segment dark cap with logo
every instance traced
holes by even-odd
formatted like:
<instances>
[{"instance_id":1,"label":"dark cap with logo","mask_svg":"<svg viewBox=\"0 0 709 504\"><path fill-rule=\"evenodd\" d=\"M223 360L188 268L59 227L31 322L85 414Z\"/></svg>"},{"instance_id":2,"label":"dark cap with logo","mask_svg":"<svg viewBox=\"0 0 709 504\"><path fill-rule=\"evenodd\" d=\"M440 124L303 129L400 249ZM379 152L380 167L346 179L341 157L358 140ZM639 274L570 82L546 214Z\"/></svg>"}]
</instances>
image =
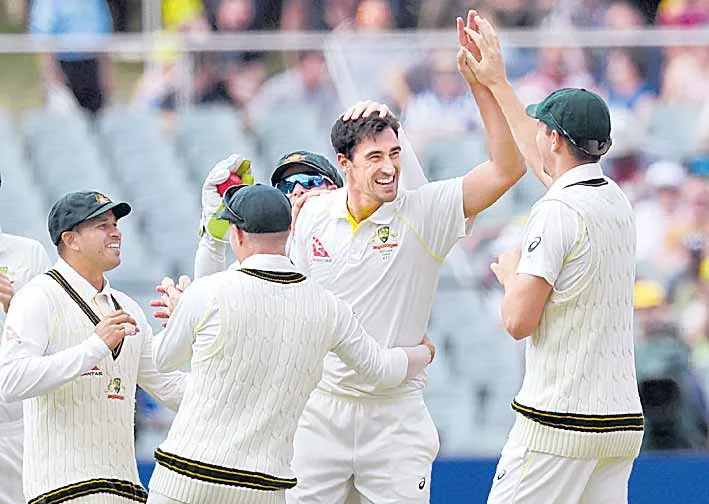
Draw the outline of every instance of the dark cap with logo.
<instances>
[{"instance_id":1,"label":"dark cap with logo","mask_svg":"<svg viewBox=\"0 0 709 504\"><path fill-rule=\"evenodd\" d=\"M529 105L526 109L528 115L543 122L550 128L558 132L576 146L589 155L599 156L605 154L611 146L611 126L609 109L603 99L596 94L585 89L573 88L563 88L552 93L538 104Z\"/></svg>"},{"instance_id":2,"label":"dark cap with logo","mask_svg":"<svg viewBox=\"0 0 709 504\"><path fill-rule=\"evenodd\" d=\"M289 231L291 223L291 204L287 197L280 191L272 187L260 184L240 185L230 187L224 194L224 203L225 207L217 217L228 221L234 224L243 231L249 233L276 233Z\"/></svg>"},{"instance_id":3,"label":"dark cap with logo","mask_svg":"<svg viewBox=\"0 0 709 504\"><path fill-rule=\"evenodd\" d=\"M93 191L80 191L66 194L55 203L50 211L48 218L48 228L51 240L55 245L59 244L63 232L72 230L76 226L82 223L109 211L113 211L117 220L131 213L131 208L126 202L113 202L108 197L101 193Z\"/></svg>"},{"instance_id":4,"label":"dark cap with logo","mask_svg":"<svg viewBox=\"0 0 709 504\"><path fill-rule=\"evenodd\" d=\"M271 177L271 182L274 187L281 179L287 169L295 165L302 165L308 168L308 171L312 171L326 177L339 187L343 186L344 182L339 172L326 157L316 153L302 150L289 153L283 156L278 160L277 165Z\"/></svg>"}]
</instances>

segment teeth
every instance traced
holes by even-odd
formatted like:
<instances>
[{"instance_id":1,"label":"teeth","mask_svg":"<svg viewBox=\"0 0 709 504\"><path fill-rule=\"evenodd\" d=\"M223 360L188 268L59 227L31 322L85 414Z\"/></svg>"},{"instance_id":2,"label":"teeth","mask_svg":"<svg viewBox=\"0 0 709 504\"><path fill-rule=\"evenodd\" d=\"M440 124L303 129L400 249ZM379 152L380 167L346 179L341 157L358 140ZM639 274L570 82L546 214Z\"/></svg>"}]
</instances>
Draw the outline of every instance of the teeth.
<instances>
[{"instance_id":1,"label":"teeth","mask_svg":"<svg viewBox=\"0 0 709 504\"><path fill-rule=\"evenodd\" d=\"M387 179L379 179L375 181L379 184L388 184L393 182L393 177L391 177Z\"/></svg>"},{"instance_id":2,"label":"teeth","mask_svg":"<svg viewBox=\"0 0 709 504\"><path fill-rule=\"evenodd\" d=\"M113 248L118 249L120 248L120 244L112 244L108 245L109 248Z\"/></svg>"}]
</instances>

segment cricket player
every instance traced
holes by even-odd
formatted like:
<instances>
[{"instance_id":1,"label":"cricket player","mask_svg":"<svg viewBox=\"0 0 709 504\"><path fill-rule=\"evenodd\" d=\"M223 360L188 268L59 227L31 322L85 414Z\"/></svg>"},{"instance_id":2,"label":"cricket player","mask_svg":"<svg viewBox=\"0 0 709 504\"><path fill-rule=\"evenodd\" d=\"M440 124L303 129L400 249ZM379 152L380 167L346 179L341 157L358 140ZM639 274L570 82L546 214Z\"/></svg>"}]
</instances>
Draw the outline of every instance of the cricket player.
<instances>
[{"instance_id":1,"label":"cricket player","mask_svg":"<svg viewBox=\"0 0 709 504\"><path fill-rule=\"evenodd\" d=\"M218 192L217 186L227 180L231 173L238 173L246 160L242 155L233 154L227 158L217 163L208 174L202 188L202 198L201 237L195 257L194 277L197 278L222 271L226 268L226 249L228 240L225 235L228 228L225 223L215 225L215 219L223 207L222 197ZM312 190L333 190L344 185L341 175L325 156L313 152L301 150L285 154L277 163L271 177L271 184L285 194L294 203L303 194Z\"/></svg>"},{"instance_id":2,"label":"cricket player","mask_svg":"<svg viewBox=\"0 0 709 504\"><path fill-rule=\"evenodd\" d=\"M13 296L32 278L48 270L51 264L47 253L39 242L27 238L0 232L0 304L3 316L0 324L1 328ZM0 482L0 504L19 504L25 502L22 491L22 454L23 436L22 403L18 401L11 403L0 401Z\"/></svg>"},{"instance_id":3,"label":"cricket player","mask_svg":"<svg viewBox=\"0 0 709 504\"><path fill-rule=\"evenodd\" d=\"M240 266L196 280L182 295L174 286L165 290L175 308L164 331L155 337L153 353L157 367L164 371L176 370L191 359L191 383L165 442L156 451L157 466L150 482L149 504L285 503L285 490L297 484L290 467L297 421L309 396L322 376L323 358L331 350L358 372L362 379L384 390L396 386L421 372L434 358L430 342L406 348L383 349L363 329L349 306L312 280L302 275L285 254L291 226L291 206L287 197L275 188L259 184L232 187L225 193L225 207L220 216L231 223L230 244Z\"/></svg>"},{"instance_id":4,"label":"cricket player","mask_svg":"<svg viewBox=\"0 0 709 504\"><path fill-rule=\"evenodd\" d=\"M626 503L628 479L643 437L643 418L636 377L633 342L633 298L636 232L632 207L621 189L603 173L598 161L611 147L611 125L608 107L598 95L582 89L560 89L526 111L507 80L496 33L487 21L475 16L474 22L479 31L468 28L466 45L480 50L480 59L468 53L465 64L495 96L527 161L550 185L547 193L534 205L525 232L523 249L503 255L491 267L505 291L501 309L506 330L517 340L526 338L526 368L522 387L511 405L518 416L500 458L487 503L552 504Z\"/></svg>"},{"instance_id":5,"label":"cricket player","mask_svg":"<svg viewBox=\"0 0 709 504\"><path fill-rule=\"evenodd\" d=\"M93 503L145 502L147 495L139 482L134 449L134 415L136 386L139 385L173 410L177 409L184 391L185 374L180 372L164 374L158 372L152 362L152 333L143 313L134 300L111 287L104 273L120 265L121 235L116 222L131 211L129 204L113 202L100 192L87 191L67 194L54 204L48 217L48 230L60 256L52 270L31 280L13 299L7 315L0 352L0 394L8 401L24 401L24 444L23 483L25 499L29 502L49 504L71 501Z\"/></svg>"},{"instance_id":6,"label":"cricket player","mask_svg":"<svg viewBox=\"0 0 709 504\"><path fill-rule=\"evenodd\" d=\"M525 173L525 167L505 119L492 93L461 66L464 56L461 52L457 63L479 107L484 124L491 158L463 177L426 184L415 190L399 190L401 147L397 138L398 122L390 116L342 117L332 127L331 138L347 187L310 199L303 207L295 225L291 256L296 266L352 306L366 330L387 348L415 345L414 336L426 331L442 262L455 243L469 231L475 216L493 203ZM307 403L296 433L293 467L300 484L288 492L288 503L317 504L341 504L350 496L352 484L361 497L361 503L429 503L431 468L439 447L438 434L422 398L427 378L422 374L392 390L366 382L340 357L330 352L326 358L323 377Z\"/></svg>"}]
</instances>

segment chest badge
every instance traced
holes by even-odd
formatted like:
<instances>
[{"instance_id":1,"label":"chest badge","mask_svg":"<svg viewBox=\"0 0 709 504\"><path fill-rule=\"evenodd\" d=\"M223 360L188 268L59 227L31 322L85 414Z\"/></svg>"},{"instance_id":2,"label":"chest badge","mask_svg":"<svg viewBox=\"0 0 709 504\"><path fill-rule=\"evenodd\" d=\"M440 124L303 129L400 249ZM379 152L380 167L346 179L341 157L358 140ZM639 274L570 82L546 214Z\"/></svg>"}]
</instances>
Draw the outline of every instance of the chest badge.
<instances>
[{"instance_id":1,"label":"chest badge","mask_svg":"<svg viewBox=\"0 0 709 504\"><path fill-rule=\"evenodd\" d=\"M107 395L108 399L125 400L125 395L121 394L124 390L122 383L121 377L114 377L109 383L107 387Z\"/></svg>"},{"instance_id":2,"label":"chest badge","mask_svg":"<svg viewBox=\"0 0 709 504\"><path fill-rule=\"evenodd\" d=\"M394 249L399 246L398 239L398 234L387 225L377 227L376 234L369 240L372 244L372 250L378 252L382 260L386 261L390 259Z\"/></svg>"}]
</instances>

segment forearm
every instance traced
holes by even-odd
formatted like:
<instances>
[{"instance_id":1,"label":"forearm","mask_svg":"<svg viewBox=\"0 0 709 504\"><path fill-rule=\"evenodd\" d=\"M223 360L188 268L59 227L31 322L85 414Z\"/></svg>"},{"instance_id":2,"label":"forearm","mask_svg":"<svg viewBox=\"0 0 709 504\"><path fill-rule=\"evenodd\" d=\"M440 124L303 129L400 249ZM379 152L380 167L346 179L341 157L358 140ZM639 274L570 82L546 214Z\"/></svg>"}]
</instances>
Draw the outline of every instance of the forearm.
<instances>
[{"instance_id":1,"label":"forearm","mask_svg":"<svg viewBox=\"0 0 709 504\"><path fill-rule=\"evenodd\" d=\"M205 232L199 241L198 248L195 255L194 274L195 279L225 270L226 266L226 244L218 241L212 238Z\"/></svg>"},{"instance_id":2,"label":"forearm","mask_svg":"<svg viewBox=\"0 0 709 504\"><path fill-rule=\"evenodd\" d=\"M0 365L0 394L6 401L11 402L25 399L41 395L51 391L75 379L88 371L106 356L110 350L96 334L80 344L50 355L42 356L20 354L6 358Z\"/></svg>"},{"instance_id":3,"label":"forearm","mask_svg":"<svg viewBox=\"0 0 709 504\"><path fill-rule=\"evenodd\" d=\"M180 330L179 324L170 324L175 321L170 321L167 328L154 336L151 346L151 358L153 366L157 372L166 373L178 370L190 360L192 347L191 342L192 340L190 336L184 329ZM185 333L181 335L175 335L175 330ZM170 325L176 326L174 330L171 330Z\"/></svg>"},{"instance_id":4,"label":"forearm","mask_svg":"<svg viewBox=\"0 0 709 504\"><path fill-rule=\"evenodd\" d=\"M419 345L415 347L404 348L408 361L408 366L405 381L412 379L420 373L430 364L432 357L430 349L424 345Z\"/></svg>"},{"instance_id":5,"label":"forearm","mask_svg":"<svg viewBox=\"0 0 709 504\"><path fill-rule=\"evenodd\" d=\"M528 116L524 106L515 93L510 83L506 80L493 86L491 91L506 120L517 147L529 165L543 184L548 188L552 182L551 177L543 171L542 161L536 144L537 124L536 120Z\"/></svg>"},{"instance_id":6,"label":"forearm","mask_svg":"<svg viewBox=\"0 0 709 504\"><path fill-rule=\"evenodd\" d=\"M138 379L138 385L147 392L159 402L173 411L177 411L184 395L188 373L181 371L175 371L167 373L158 372L153 365L146 363L148 366L142 365L140 375Z\"/></svg>"},{"instance_id":7,"label":"forearm","mask_svg":"<svg viewBox=\"0 0 709 504\"><path fill-rule=\"evenodd\" d=\"M507 119L496 98L488 88L477 83L470 86L471 91L479 108L485 131L490 160L496 168L503 175L516 180L524 174L525 169L523 160L514 138Z\"/></svg>"}]
</instances>

